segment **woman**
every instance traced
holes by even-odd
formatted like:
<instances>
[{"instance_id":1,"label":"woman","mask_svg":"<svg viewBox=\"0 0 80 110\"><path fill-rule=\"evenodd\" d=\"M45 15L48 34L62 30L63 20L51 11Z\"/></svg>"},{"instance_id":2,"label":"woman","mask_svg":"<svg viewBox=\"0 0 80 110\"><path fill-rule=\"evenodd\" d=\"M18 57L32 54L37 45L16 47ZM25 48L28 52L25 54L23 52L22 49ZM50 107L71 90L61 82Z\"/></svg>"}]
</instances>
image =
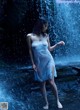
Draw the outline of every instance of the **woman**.
<instances>
[{"instance_id":1,"label":"woman","mask_svg":"<svg viewBox=\"0 0 80 110\"><path fill-rule=\"evenodd\" d=\"M39 81L41 85L41 88L44 100L45 100L45 106L43 106L43 109L48 109L49 107L49 105L46 92L46 81L48 80L50 84L52 87L52 91L53 91L57 101L57 107L59 108L63 108L62 104L60 103L58 95L58 91L54 80L54 77L58 77L57 76L54 60L50 52L51 51L53 51L57 46L61 45L65 45L66 44L62 41L59 42L53 46L50 46L49 36L46 32L48 28L48 23L44 18L40 18L35 25L33 29L33 32L29 34L27 34L29 49L30 57L32 62L32 66L34 70L35 74L34 74L35 76L35 80Z\"/></svg>"}]
</instances>

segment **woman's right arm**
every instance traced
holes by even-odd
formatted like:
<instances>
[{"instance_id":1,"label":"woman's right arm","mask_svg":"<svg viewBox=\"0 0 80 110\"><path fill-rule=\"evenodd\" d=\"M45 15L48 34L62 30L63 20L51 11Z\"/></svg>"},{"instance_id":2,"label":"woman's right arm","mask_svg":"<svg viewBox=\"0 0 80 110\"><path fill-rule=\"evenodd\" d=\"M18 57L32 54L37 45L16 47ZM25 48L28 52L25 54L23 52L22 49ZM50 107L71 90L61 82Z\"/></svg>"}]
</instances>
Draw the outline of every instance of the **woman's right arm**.
<instances>
[{"instance_id":1,"label":"woman's right arm","mask_svg":"<svg viewBox=\"0 0 80 110\"><path fill-rule=\"evenodd\" d=\"M32 66L35 71L37 70L35 64L34 63L32 51L31 46L31 36L29 35L27 35L27 41L29 49L30 58L32 63Z\"/></svg>"}]
</instances>

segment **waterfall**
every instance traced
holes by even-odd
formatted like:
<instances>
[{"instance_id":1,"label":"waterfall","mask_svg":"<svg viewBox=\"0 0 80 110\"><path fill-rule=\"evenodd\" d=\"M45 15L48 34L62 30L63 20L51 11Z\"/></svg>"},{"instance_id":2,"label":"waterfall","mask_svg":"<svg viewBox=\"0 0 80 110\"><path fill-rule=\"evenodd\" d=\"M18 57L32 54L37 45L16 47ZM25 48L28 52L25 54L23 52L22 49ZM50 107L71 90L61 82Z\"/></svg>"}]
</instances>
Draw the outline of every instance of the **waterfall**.
<instances>
[{"instance_id":1,"label":"waterfall","mask_svg":"<svg viewBox=\"0 0 80 110\"><path fill-rule=\"evenodd\" d=\"M59 41L63 40L64 41L66 45L65 46L61 46L57 48L53 54L55 53L55 59L56 63L64 63L62 64L67 63L76 62L80 62L80 24L79 26L80 22L80 4L74 3L76 4L73 4L69 3L71 4L66 3L68 4L63 3L61 4L55 2L57 1L51 0L41 0L41 10L42 10L40 14L40 16L45 16L43 15L47 16L49 24L50 36L55 42L56 44ZM53 32L56 37L54 40ZM44 10L46 10L46 13L44 13ZM45 9L44 7L45 5Z\"/></svg>"}]
</instances>

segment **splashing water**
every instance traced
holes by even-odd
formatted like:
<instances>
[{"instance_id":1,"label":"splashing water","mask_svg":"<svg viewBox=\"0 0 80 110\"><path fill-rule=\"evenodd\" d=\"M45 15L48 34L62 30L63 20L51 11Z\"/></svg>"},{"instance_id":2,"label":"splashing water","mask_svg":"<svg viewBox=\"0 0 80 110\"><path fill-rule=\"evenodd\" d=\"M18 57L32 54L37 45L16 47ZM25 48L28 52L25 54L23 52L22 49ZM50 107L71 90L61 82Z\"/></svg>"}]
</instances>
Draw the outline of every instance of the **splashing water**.
<instances>
[{"instance_id":1,"label":"splashing water","mask_svg":"<svg viewBox=\"0 0 80 110\"><path fill-rule=\"evenodd\" d=\"M52 40L51 43L53 40L56 42L54 43L56 43L61 40L63 40L64 41L66 45L65 46L61 46L56 49L55 52L55 59L56 63L65 63L76 62L80 62L80 24L79 26L80 22L80 4L74 3L76 4L62 4L64 3L60 4L56 3L56 1L52 0L46 0L43 2L42 2L43 0L41 0L41 11L42 9L40 16L44 16L45 15L44 8L45 6L46 8L46 15L48 19L50 26L49 24L50 36ZM54 38L54 35L56 36L55 40ZM53 32L54 34L53 36Z\"/></svg>"}]
</instances>

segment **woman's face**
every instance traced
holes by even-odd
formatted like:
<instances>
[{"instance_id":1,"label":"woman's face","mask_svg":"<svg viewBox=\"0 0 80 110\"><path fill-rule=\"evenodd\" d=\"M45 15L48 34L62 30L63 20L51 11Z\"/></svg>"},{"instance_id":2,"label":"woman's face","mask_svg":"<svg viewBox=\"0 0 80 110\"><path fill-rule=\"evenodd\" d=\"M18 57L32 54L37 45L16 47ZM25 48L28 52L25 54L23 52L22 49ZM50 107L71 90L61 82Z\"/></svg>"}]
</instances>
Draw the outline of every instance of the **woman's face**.
<instances>
[{"instance_id":1,"label":"woman's face","mask_svg":"<svg viewBox=\"0 0 80 110\"><path fill-rule=\"evenodd\" d=\"M41 31L45 32L46 32L46 31L48 28L48 23L44 24L43 25L43 30Z\"/></svg>"}]
</instances>

